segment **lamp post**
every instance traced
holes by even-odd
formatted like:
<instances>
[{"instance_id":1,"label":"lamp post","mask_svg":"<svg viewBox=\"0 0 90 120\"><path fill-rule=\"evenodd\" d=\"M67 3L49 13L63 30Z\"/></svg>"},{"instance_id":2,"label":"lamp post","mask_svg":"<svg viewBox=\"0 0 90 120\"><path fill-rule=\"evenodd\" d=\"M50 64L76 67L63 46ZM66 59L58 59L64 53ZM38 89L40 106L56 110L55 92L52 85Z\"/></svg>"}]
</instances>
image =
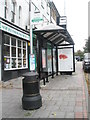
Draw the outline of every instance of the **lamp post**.
<instances>
[{"instance_id":1,"label":"lamp post","mask_svg":"<svg viewBox=\"0 0 90 120\"><path fill-rule=\"evenodd\" d=\"M40 108L42 105L42 98L40 94L40 83L39 78L37 73L33 71L34 69L32 68L35 68L35 59L33 58L36 58L32 56L34 56L33 53L33 46L32 31L32 26L31 11L31 0L29 0L29 15L30 19L29 17L30 21L30 72L28 72L24 74L23 75L24 79L23 80L23 85L22 83L23 87L23 91L22 104L23 109L28 110L32 110Z\"/></svg>"},{"instance_id":2,"label":"lamp post","mask_svg":"<svg viewBox=\"0 0 90 120\"><path fill-rule=\"evenodd\" d=\"M29 0L29 18L30 28L30 32L29 30L30 34L30 50L29 63L29 67L30 71L35 71L36 69L36 61L35 54L33 54L33 35L32 31L33 33L32 28L32 13L31 8L32 0Z\"/></svg>"},{"instance_id":3,"label":"lamp post","mask_svg":"<svg viewBox=\"0 0 90 120\"><path fill-rule=\"evenodd\" d=\"M32 25L31 12L31 6L32 0L29 0L29 16L30 22L29 20L30 24L30 54L33 54L33 45L32 32Z\"/></svg>"}]
</instances>

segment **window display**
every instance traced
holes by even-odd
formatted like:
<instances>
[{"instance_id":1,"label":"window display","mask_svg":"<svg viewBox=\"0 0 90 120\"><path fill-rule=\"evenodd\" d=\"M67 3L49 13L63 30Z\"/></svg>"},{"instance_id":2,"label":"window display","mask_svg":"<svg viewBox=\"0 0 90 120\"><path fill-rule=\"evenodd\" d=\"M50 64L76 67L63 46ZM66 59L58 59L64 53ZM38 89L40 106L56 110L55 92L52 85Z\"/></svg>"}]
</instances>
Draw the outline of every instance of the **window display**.
<instances>
[{"instance_id":1,"label":"window display","mask_svg":"<svg viewBox=\"0 0 90 120\"><path fill-rule=\"evenodd\" d=\"M16 60L17 59L13 58L11 59L12 63L11 67L12 65L12 68L16 68Z\"/></svg>"},{"instance_id":2,"label":"window display","mask_svg":"<svg viewBox=\"0 0 90 120\"><path fill-rule=\"evenodd\" d=\"M27 56L27 42L19 40L19 39L9 36L5 34L4 41L4 70L16 69L23 68L27 68L27 64L28 62L27 59L28 61Z\"/></svg>"},{"instance_id":3,"label":"window display","mask_svg":"<svg viewBox=\"0 0 90 120\"><path fill-rule=\"evenodd\" d=\"M4 68L6 69L10 69L10 58L8 58L4 57Z\"/></svg>"},{"instance_id":4,"label":"window display","mask_svg":"<svg viewBox=\"0 0 90 120\"><path fill-rule=\"evenodd\" d=\"M20 59L22 55L21 50L22 49L18 48L18 57L20 57Z\"/></svg>"},{"instance_id":5,"label":"window display","mask_svg":"<svg viewBox=\"0 0 90 120\"><path fill-rule=\"evenodd\" d=\"M22 66L22 59L18 59L18 68L21 68Z\"/></svg>"}]
</instances>

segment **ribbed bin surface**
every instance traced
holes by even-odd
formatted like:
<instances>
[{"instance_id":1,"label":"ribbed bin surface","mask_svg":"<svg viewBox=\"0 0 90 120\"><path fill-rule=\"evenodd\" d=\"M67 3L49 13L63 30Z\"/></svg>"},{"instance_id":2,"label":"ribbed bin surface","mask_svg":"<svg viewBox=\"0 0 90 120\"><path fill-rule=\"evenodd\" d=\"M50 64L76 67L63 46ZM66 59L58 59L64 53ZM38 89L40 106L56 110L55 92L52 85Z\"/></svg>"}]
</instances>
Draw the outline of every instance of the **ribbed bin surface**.
<instances>
[{"instance_id":1,"label":"ribbed bin surface","mask_svg":"<svg viewBox=\"0 0 90 120\"><path fill-rule=\"evenodd\" d=\"M27 110L31 110L40 108L42 105L42 99L40 93L40 85L38 77L38 74L35 72L30 72L23 74L24 79L22 80L23 86L23 90L22 105L23 109Z\"/></svg>"}]
</instances>

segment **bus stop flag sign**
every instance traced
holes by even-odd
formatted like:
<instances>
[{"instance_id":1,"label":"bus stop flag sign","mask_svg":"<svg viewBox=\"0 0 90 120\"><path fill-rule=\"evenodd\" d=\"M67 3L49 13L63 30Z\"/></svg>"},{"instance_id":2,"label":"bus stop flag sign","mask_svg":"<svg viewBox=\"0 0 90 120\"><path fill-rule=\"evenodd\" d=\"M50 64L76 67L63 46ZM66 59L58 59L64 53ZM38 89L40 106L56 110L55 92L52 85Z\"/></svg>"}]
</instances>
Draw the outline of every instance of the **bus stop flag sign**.
<instances>
[{"instance_id":1,"label":"bus stop flag sign","mask_svg":"<svg viewBox=\"0 0 90 120\"><path fill-rule=\"evenodd\" d=\"M36 64L35 55L34 54L30 54L30 71L35 71L36 69Z\"/></svg>"}]
</instances>

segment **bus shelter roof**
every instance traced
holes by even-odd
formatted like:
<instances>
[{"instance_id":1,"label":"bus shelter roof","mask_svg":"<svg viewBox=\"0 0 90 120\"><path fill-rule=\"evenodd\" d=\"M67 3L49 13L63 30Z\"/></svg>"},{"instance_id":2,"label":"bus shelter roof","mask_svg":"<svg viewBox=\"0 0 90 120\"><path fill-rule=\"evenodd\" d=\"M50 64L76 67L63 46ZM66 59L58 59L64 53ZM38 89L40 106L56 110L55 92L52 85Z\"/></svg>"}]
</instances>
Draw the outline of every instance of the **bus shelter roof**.
<instances>
[{"instance_id":1,"label":"bus shelter roof","mask_svg":"<svg viewBox=\"0 0 90 120\"><path fill-rule=\"evenodd\" d=\"M64 43L64 45L66 43L72 45L74 45L74 42L70 35L68 31L62 27L59 26L51 23L51 24L46 25L42 27L40 27L36 29L33 31L35 35L39 36L38 37L43 39L44 40L48 40L46 41L50 42L55 45L58 46L62 45ZM63 42L65 41L65 43Z\"/></svg>"}]
</instances>

